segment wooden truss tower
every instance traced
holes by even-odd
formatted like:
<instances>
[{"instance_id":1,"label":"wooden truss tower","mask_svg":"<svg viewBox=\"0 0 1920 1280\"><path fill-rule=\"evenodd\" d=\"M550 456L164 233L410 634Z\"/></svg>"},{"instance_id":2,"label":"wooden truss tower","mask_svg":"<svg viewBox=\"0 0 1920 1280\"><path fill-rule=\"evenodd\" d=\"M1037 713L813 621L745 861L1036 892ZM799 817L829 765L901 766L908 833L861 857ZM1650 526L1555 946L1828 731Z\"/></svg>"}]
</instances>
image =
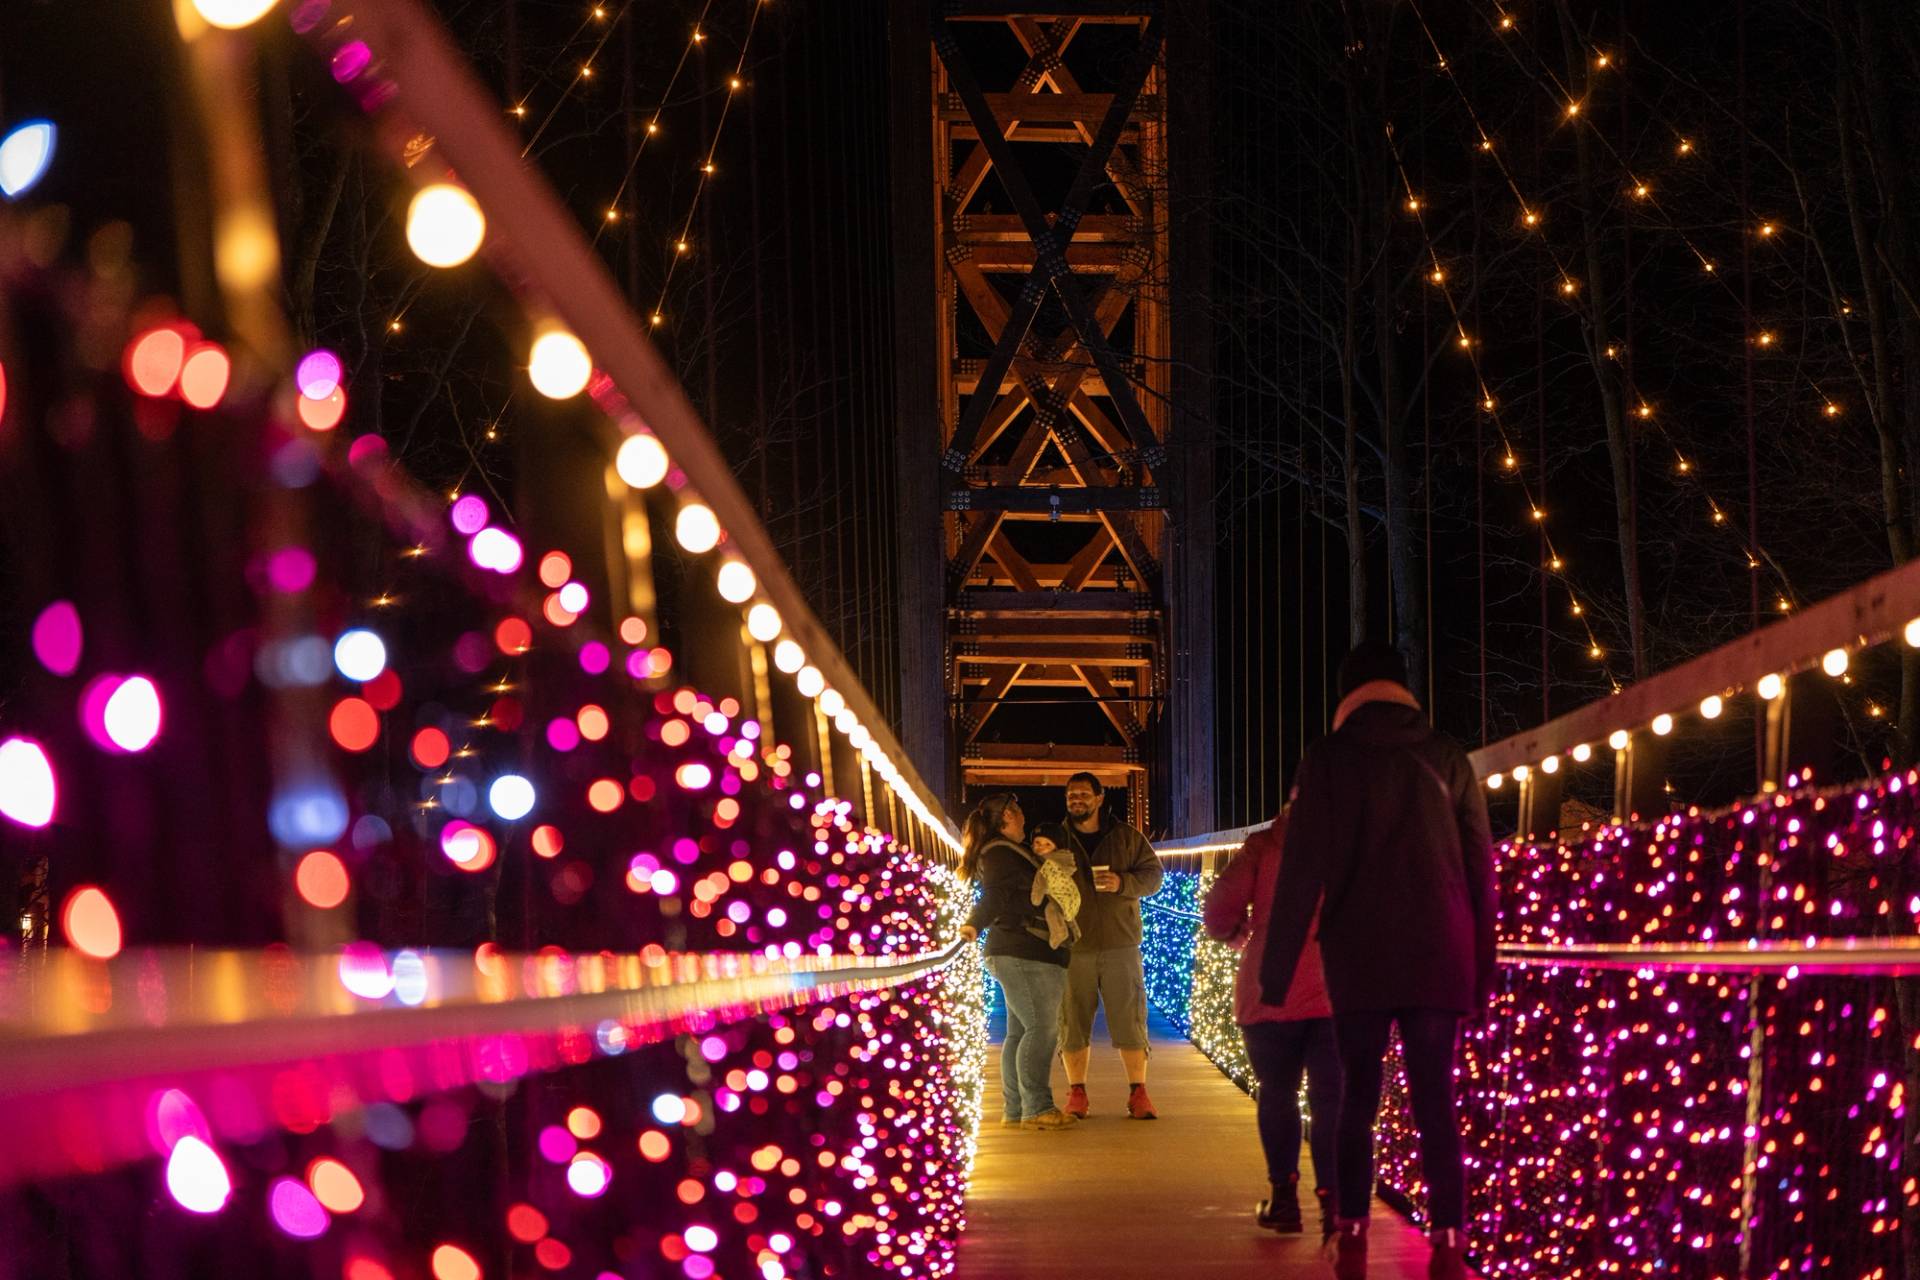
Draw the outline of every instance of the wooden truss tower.
<instances>
[{"instance_id":1,"label":"wooden truss tower","mask_svg":"<svg viewBox=\"0 0 1920 1280\"><path fill-rule=\"evenodd\" d=\"M915 60L895 25L896 74L931 73L930 95L915 104L896 88L897 133L896 220L915 216L907 183L930 180L931 242L896 234L897 243L934 254L930 293L902 287L903 328L934 312L930 379L902 395L902 431L938 437L937 463L923 447L903 450L903 467L937 464L941 563L941 666L958 781L966 788L1055 785L1082 769L1127 788L1136 821L1147 820L1148 774L1169 689L1166 571L1169 548L1167 469L1174 359L1170 320L1166 38L1158 5L1093 2L1030 13L956 0L924 12L925 40ZM930 124L930 162L912 173L912 133ZM913 343L902 341L903 377L912 378Z\"/></svg>"}]
</instances>

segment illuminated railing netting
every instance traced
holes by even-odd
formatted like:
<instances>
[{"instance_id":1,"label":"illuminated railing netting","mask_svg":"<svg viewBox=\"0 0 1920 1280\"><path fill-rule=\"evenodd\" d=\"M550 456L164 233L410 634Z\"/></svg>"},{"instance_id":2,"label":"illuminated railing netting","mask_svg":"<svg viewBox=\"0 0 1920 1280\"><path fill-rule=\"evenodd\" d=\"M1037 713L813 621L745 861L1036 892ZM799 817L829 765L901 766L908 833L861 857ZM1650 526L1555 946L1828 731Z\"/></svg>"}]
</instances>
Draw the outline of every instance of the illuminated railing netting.
<instances>
[{"instance_id":1,"label":"illuminated railing netting","mask_svg":"<svg viewBox=\"0 0 1920 1280\"><path fill-rule=\"evenodd\" d=\"M1920 1086L1920 873L1915 850L1920 771L1841 789L1801 786L1725 810L1680 813L1651 826L1610 825L1499 849L1504 982L1490 1016L1466 1033L1458 1079L1469 1146L1473 1244L1484 1275L1533 1277L1830 1275L1865 1278L1914 1277L1920 1200L1913 1091ZM1379 1119L1380 1183L1419 1211L1424 1194L1411 1115L1396 1071ZM1247 1079L1237 1035L1213 1013L1232 981L1232 962L1197 963L1191 997L1195 1040L1239 1080Z\"/></svg>"},{"instance_id":2,"label":"illuminated railing netting","mask_svg":"<svg viewBox=\"0 0 1920 1280\"><path fill-rule=\"evenodd\" d=\"M612 425L580 491L609 508L574 545L536 545L510 503L421 491L347 410L346 371L328 351L278 363L240 341L215 345L158 299L134 305L131 276L102 280L19 248L51 226L0 208L0 481L9 571L0 587L0 671L0 877L22 894L0 969L0 1279L144 1275L490 1280L550 1273L594 1277L937 1277L952 1271L979 1114L985 1033L979 949L953 942L970 896L949 865L953 832L747 517L723 467L678 458L604 376L592 381ZM676 543L669 592L627 592L624 578ZM678 427L689 454L711 447L689 418Z\"/></svg>"}]
</instances>

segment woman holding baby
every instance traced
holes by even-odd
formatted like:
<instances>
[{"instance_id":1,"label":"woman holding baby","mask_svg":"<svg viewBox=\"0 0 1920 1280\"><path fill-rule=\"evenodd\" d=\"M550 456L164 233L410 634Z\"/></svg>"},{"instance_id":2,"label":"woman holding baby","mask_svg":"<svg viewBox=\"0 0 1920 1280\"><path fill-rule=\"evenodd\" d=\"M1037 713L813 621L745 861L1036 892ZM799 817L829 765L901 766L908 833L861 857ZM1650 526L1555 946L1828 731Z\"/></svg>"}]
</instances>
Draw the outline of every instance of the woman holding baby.
<instances>
[{"instance_id":1,"label":"woman holding baby","mask_svg":"<svg viewBox=\"0 0 1920 1280\"><path fill-rule=\"evenodd\" d=\"M1070 950L1060 926L1072 916L1047 890L1049 864L1028 845L1025 816L1012 793L988 796L967 816L960 874L980 884L980 899L960 932L969 941L985 933L986 966L1001 985L1007 1007L1007 1030L1002 1050L1003 1126L1052 1131L1070 1128L1077 1122L1056 1106L1051 1088L1051 1068L1058 1041L1060 1008L1065 991Z\"/></svg>"}]
</instances>

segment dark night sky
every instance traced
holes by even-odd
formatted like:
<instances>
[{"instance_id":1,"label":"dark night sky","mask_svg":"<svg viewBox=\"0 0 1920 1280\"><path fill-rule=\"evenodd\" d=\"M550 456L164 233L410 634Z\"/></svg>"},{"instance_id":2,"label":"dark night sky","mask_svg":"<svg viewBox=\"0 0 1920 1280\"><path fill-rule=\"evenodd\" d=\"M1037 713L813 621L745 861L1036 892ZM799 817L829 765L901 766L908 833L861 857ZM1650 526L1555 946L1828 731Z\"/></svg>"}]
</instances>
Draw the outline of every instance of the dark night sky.
<instances>
[{"instance_id":1,"label":"dark night sky","mask_svg":"<svg viewBox=\"0 0 1920 1280\"><path fill-rule=\"evenodd\" d=\"M1750 321L1780 330L1755 376L1762 542L1770 555L1760 598L1817 599L1884 566L1869 429L1843 364L1846 336L1820 272L1823 250L1852 293L1831 137L1832 33L1795 5L1750 3L1744 60L1726 6L1581 6L1579 43L1614 52L1616 79L1594 82L1602 193L1592 238L1617 293L1631 263L1632 301L1612 317L1633 324L1636 387L1661 418L1636 439L1650 653L1656 669L1747 628L1744 340ZM878 0L785 0L763 8L683 260L667 288L662 340L813 598L884 708L894 703L893 528L932 515L894 509L891 443L908 407L893 404L885 6ZM1337 453L1323 443L1340 395L1322 325L1343 271L1348 180L1336 5L1214 4L1214 187L1203 198L1215 223L1222 822L1259 819L1277 803L1284 774L1326 715L1323 672L1344 644L1347 612ZM1464 287L1486 376L1568 571L1546 581L1545 707L1566 711L1629 673L1609 474L1581 311L1549 296L1557 272L1587 275L1573 173L1576 131L1554 116L1570 74L1552 6L1521 7L1518 34L1498 35L1491 4L1367 6L1370 21L1393 11L1383 103L1432 213L1425 229ZM661 94L701 4L615 5L590 87L575 74L597 31L578 4L477 2L441 6L486 80L546 117L537 157L645 311L656 306L753 7L714 0L703 44L670 96ZM1523 491L1503 469L1467 363L1443 352L1415 398L1416 504L1440 723L1471 740L1538 720L1543 705L1541 554ZM47 113L62 125L62 155L44 196L71 206L73 253L108 219L129 219L149 289L175 291L175 191L191 184L168 133L178 113L160 0L117 6L110 24L72 4L25 0L0 7L0 120ZM513 340L486 310L450 410L414 417L426 369L458 321L459 298L413 296L391 219L397 183L376 164L348 183L345 207L368 212L376 309L417 305L402 336L358 342L340 230L330 242L314 310L318 336L381 370L380 425L416 421L403 450L427 483L512 482L514 444L530 421L507 393L501 363ZM267 88L291 105L274 136L294 229L310 211L350 119L284 34L271 43ZM1442 298L1418 287L1427 240L1403 218L1367 260L1394 277L1390 340L1404 368L1417 368L1449 322ZM600 223L630 156L628 122L663 100L664 141L641 156L617 225ZM1386 627L1385 536L1368 517L1372 628ZM1751 278L1733 285L1744 238L1766 217L1789 232L1754 252ZM1624 171L1649 174L1662 196L1657 214L1627 208ZM1516 227L1514 188L1549 213L1541 235ZM1473 154L1476 121L1499 139L1500 166ZM1424 13L1450 61L1443 75L1415 18ZM1362 451L1366 502L1378 506L1379 464ZM1608 654L1594 663L1574 597ZM1816 394L1844 403L1846 416L1820 422ZM1719 279L1701 276L1696 245L1724 264ZM1708 792L1738 775L1711 766L1698 782ZM1858 705L1890 696L1872 671ZM1751 88L1745 118L1734 116L1742 70ZM1378 334L1362 328L1362 362L1375 359ZM1679 137L1699 142L1687 166L1676 160ZM1804 230L1794 179L1812 194ZM1910 86L1885 109L1908 118Z\"/></svg>"}]
</instances>

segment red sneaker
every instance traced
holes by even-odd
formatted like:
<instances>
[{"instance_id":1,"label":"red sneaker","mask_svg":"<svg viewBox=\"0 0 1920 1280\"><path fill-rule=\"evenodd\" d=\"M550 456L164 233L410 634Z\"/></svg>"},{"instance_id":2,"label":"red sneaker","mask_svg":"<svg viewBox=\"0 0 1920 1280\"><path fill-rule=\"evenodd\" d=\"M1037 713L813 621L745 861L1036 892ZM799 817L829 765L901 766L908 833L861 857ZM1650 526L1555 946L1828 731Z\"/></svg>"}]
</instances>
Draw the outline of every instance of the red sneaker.
<instances>
[{"instance_id":1,"label":"red sneaker","mask_svg":"<svg viewBox=\"0 0 1920 1280\"><path fill-rule=\"evenodd\" d=\"M1128 1102L1128 1115L1130 1119L1145 1120L1157 1119L1157 1114L1143 1084L1132 1087Z\"/></svg>"},{"instance_id":2,"label":"red sneaker","mask_svg":"<svg viewBox=\"0 0 1920 1280\"><path fill-rule=\"evenodd\" d=\"M1090 1112L1090 1103L1084 1084L1071 1084L1069 1090L1068 1099L1064 1109L1066 1113L1078 1119L1086 1119Z\"/></svg>"}]
</instances>

